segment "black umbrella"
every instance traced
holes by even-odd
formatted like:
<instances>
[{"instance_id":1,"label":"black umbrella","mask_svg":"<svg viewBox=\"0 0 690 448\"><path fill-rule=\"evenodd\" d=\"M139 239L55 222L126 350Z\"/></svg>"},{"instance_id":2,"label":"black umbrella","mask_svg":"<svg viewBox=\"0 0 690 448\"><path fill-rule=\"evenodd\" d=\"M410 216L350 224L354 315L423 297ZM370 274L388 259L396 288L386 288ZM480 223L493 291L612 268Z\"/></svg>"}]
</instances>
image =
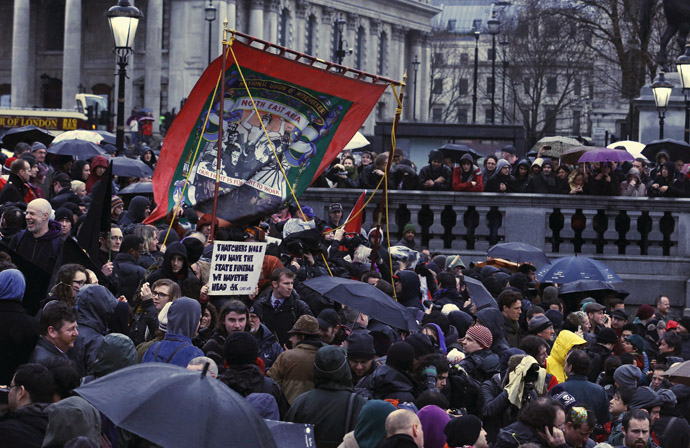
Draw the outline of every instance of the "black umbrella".
<instances>
[{"instance_id":1,"label":"black umbrella","mask_svg":"<svg viewBox=\"0 0 690 448\"><path fill-rule=\"evenodd\" d=\"M493 246L487 251L487 256L495 258L500 258L519 263L529 262L541 265L542 264L549 264L550 260L545 254L543 250L525 243L517 242L509 242L507 243L500 243Z\"/></svg>"},{"instance_id":2,"label":"black umbrella","mask_svg":"<svg viewBox=\"0 0 690 448\"><path fill-rule=\"evenodd\" d=\"M669 161L674 162L678 160L682 160L686 163L690 163L690 144L686 143L687 142L671 139L663 139L654 141L646 145L642 152L642 154L650 160L654 161L659 152L663 151L669 154L670 159Z\"/></svg>"},{"instance_id":3,"label":"black umbrella","mask_svg":"<svg viewBox=\"0 0 690 448\"><path fill-rule=\"evenodd\" d=\"M153 175L153 171L150 166L140 160L128 158L129 157L120 156L112 159L113 165L113 174L118 176L127 177L136 177L138 178L149 177Z\"/></svg>"},{"instance_id":4,"label":"black umbrella","mask_svg":"<svg viewBox=\"0 0 690 448\"><path fill-rule=\"evenodd\" d=\"M136 182L138 183L131 184L119 191L117 195L140 194L152 194L153 192L152 182Z\"/></svg>"},{"instance_id":5,"label":"black umbrella","mask_svg":"<svg viewBox=\"0 0 690 448\"><path fill-rule=\"evenodd\" d=\"M112 420L115 425L140 436L156 444L167 448L210 447L258 447L277 448L271 433L264 421L248 402L222 382L198 372L163 363L144 363L121 369L78 388L74 391Z\"/></svg>"},{"instance_id":6,"label":"black umbrella","mask_svg":"<svg viewBox=\"0 0 690 448\"><path fill-rule=\"evenodd\" d=\"M285 422L266 419L266 423L269 428L278 448L311 448L315 446L314 431L314 426L309 424L305 424Z\"/></svg>"},{"instance_id":7,"label":"black umbrella","mask_svg":"<svg viewBox=\"0 0 690 448\"><path fill-rule=\"evenodd\" d=\"M321 276L306 280L303 284L327 298L352 308L390 326L407 331L418 330L418 326L413 316L409 310L379 289L367 283L339 277Z\"/></svg>"},{"instance_id":8,"label":"black umbrella","mask_svg":"<svg viewBox=\"0 0 690 448\"><path fill-rule=\"evenodd\" d=\"M482 282L474 278L467 276L463 276L464 280L472 302L477 308L478 311L488 307L498 308L497 302L486 288Z\"/></svg>"},{"instance_id":9,"label":"black umbrella","mask_svg":"<svg viewBox=\"0 0 690 448\"><path fill-rule=\"evenodd\" d=\"M100 144L104 147L105 144L116 145L116 135L110 132L102 130L94 130L94 132L95 132L103 137L103 139Z\"/></svg>"},{"instance_id":10,"label":"black umbrella","mask_svg":"<svg viewBox=\"0 0 690 448\"><path fill-rule=\"evenodd\" d=\"M581 294L591 296L595 298L600 298L611 294L622 299L628 296L628 292L617 287L611 283L598 280L580 280L567 283L559 287L559 295L563 296L573 294L571 295Z\"/></svg>"},{"instance_id":11,"label":"black umbrella","mask_svg":"<svg viewBox=\"0 0 690 448\"><path fill-rule=\"evenodd\" d=\"M10 150L14 150L15 145L21 142L25 142L30 144L37 141L42 143L47 146L53 141L54 137L50 132L46 130L32 125L9 129L2 137L2 146Z\"/></svg>"},{"instance_id":12,"label":"black umbrella","mask_svg":"<svg viewBox=\"0 0 690 448\"><path fill-rule=\"evenodd\" d=\"M475 160L484 156L470 147L466 145L458 144L446 144L438 149L443 153L444 157L450 157L454 162L459 162L460 158L465 154L470 154Z\"/></svg>"},{"instance_id":13,"label":"black umbrella","mask_svg":"<svg viewBox=\"0 0 690 448\"><path fill-rule=\"evenodd\" d=\"M72 139L70 140L64 140L50 146L47 150L48 153L59 155L66 155L83 159L87 159L99 155L105 155L108 153L98 145L88 141L76 139Z\"/></svg>"}]
</instances>

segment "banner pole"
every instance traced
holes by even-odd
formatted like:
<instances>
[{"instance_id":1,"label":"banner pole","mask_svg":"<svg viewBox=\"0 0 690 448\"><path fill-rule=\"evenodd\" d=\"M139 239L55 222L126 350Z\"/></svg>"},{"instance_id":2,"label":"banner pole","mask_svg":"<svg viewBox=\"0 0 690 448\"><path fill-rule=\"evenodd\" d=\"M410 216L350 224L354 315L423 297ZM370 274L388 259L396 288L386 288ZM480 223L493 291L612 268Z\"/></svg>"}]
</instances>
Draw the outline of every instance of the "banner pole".
<instances>
[{"instance_id":1,"label":"banner pole","mask_svg":"<svg viewBox=\"0 0 690 448\"><path fill-rule=\"evenodd\" d=\"M376 231L378 234L378 238L374 237L376 242L373 247L372 254L372 260L377 259L377 249L382 240L381 221L383 215L386 211L387 196L388 190L388 176L396 146L396 136L398 124L401 116L403 104L404 94L407 78L407 71L405 71L400 89L400 95L396 97L397 103L396 113L394 119L391 131L391 147L385 169L383 181L383 191L377 212L377 218ZM371 271L375 270L375 263L371 262ZM386 223L389 220L386 212ZM389 255L390 258L390 250ZM391 276L392 279L392 271Z\"/></svg>"},{"instance_id":2,"label":"banner pole","mask_svg":"<svg viewBox=\"0 0 690 448\"><path fill-rule=\"evenodd\" d=\"M219 193L220 177L222 162L222 147L224 116L224 104L225 82L226 60L228 42L227 41L227 29L228 21L226 17L223 23L223 48L222 57L221 80L220 90L219 111L219 124L217 146L216 180L214 190L214 196L212 214L211 229L208 242L213 244L216 228L218 199Z\"/></svg>"}]
</instances>

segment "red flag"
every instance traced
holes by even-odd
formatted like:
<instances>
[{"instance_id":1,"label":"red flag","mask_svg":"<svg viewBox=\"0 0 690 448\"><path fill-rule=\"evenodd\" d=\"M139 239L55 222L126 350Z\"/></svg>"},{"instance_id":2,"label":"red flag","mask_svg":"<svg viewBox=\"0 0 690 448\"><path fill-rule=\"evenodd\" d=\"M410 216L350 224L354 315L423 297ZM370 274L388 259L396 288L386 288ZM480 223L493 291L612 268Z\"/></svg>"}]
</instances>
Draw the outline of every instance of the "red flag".
<instances>
[{"instance_id":1,"label":"red flag","mask_svg":"<svg viewBox=\"0 0 690 448\"><path fill-rule=\"evenodd\" d=\"M362 214L367 190L364 190L360 196L346 220L346 224L344 228L346 233L360 233L362 226ZM353 216L352 220L349 219Z\"/></svg>"},{"instance_id":2,"label":"red flag","mask_svg":"<svg viewBox=\"0 0 690 448\"><path fill-rule=\"evenodd\" d=\"M327 71L256 48L235 40L227 58L223 122L224 131L220 167L217 161L217 145L219 125L220 88L216 89L222 67L221 58L216 59L202 75L167 133L153 178L155 201L158 205L146 222L156 221L164 217L179 202L192 206L201 213L211 213L217 170L221 172L218 202L218 218L223 221L237 223L247 222L273 213L291 199L290 184L296 196L300 195L323 170L327 168L360 127L378 101L389 83L376 80L370 82Z\"/></svg>"}]
</instances>

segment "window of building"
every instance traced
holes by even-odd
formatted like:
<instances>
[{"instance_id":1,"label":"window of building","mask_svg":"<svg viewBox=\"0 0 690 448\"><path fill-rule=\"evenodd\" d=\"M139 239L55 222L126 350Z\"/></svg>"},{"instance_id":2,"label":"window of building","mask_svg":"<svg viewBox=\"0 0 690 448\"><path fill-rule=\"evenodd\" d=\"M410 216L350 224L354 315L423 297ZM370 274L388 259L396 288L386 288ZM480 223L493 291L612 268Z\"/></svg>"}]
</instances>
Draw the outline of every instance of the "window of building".
<instances>
[{"instance_id":1,"label":"window of building","mask_svg":"<svg viewBox=\"0 0 690 448\"><path fill-rule=\"evenodd\" d=\"M573 84L573 92L575 96L581 96L582 86L581 79L579 78L575 78Z\"/></svg>"},{"instance_id":2,"label":"window of building","mask_svg":"<svg viewBox=\"0 0 690 448\"><path fill-rule=\"evenodd\" d=\"M443 80L442 78L438 78L433 80L433 88L432 93L437 95L443 93Z\"/></svg>"},{"instance_id":3,"label":"window of building","mask_svg":"<svg viewBox=\"0 0 690 448\"><path fill-rule=\"evenodd\" d=\"M487 77L486 81L487 83L487 93L490 94L492 93L490 92L494 92L494 78L492 77Z\"/></svg>"},{"instance_id":4,"label":"window of building","mask_svg":"<svg viewBox=\"0 0 690 448\"><path fill-rule=\"evenodd\" d=\"M316 35L317 21L315 15L310 15L308 21L307 25L306 48L306 53L310 55L315 55L316 45Z\"/></svg>"},{"instance_id":5,"label":"window of building","mask_svg":"<svg viewBox=\"0 0 690 448\"><path fill-rule=\"evenodd\" d=\"M443 112L442 108L438 107L434 107L432 110L432 120L435 122L442 122L442 118Z\"/></svg>"},{"instance_id":6,"label":"window of building","mask_svg":"<svg viewBox=\"0 0 690 448\"><path fill-rule=\"evenodd\" d=\"M485 122L486 124L490 124L493 123L493 111L491 108L487 108L485 111Z\"/></svg>"},{"instance_id":7,"label":"window of building","mask_svg":"<svg viewBox=\"0 0 690 448\"><path fill-rule=\"evenodd\" d=\"M529 78L524 78L523 81L523 87L524 93L525 95L529 95L531 90L531 79Z\"/></svg>"},{"instance_id":8,"label":"window of building","mask_svg":"<svg viewBox=\"0 0 690 448\"><path fill-rule=\"evenodd\" d=\"M43 42L43 49L47 51L63 51L64 47L64 32L65 10L65 0L50 0L41 21L43 22L42 30Z\"/></svg>"},{"instance_id":9,"label":"window of building","mask_svg":"<svg viewBox=\"0 0 690 448\"><path fill-rule=\"evenodd\" d=\"M364 70L364 66L366 59L366 51L365 46L366 32L364 27L361 26L358 28L356 40L357 39L355 59L355 68L359 70Z\"/></svg>"},{"instance_id":10,"label":"window of building","mask_svg":"<svg viewBox=\"0 0 690 448\"><path fill-rule=\"evenodd\" d=\"M470 54L462 52L464 53L460 53L460 62L464 63L468 63L469 61L469 55Z\"/></svg>"},{"instance_id":11,"label":"window of building","mask_svg":"<svg viewBox=\"0 0 690 448\"><path fill-rule=\"evenodd\" d=\"M387 76L387 49L388 43L387 34L383 31L380 36L379 43L379 50L377 70L378 74L382 76Z\"/></svg>"},{"instance_id":12,"label":"window of building","mask_svg":"<svg viewBox=\"0 0 690 448\"><path fill-rule=\"evenodd\" d=\"M557 77L551 77L547 78L547 94L552 95L556 94L558 93L557 84Z\"/></svg>"},{"instance_id":13,"label":"window of building","mask_svg":"<svg viewBox=\"0 0 690 448\"><path fill-rule=\"evenodd\" d=\"M288 46L288 32L290 13L288 8L283 8L280 14L279 31L279 45L284 46Z\"/></svg>"},{"instance_id":14,"label":"window of building","mask_svg":"<svg viewBox=\"0 0 690 448\"><path fill-rule=\"evenodd\" d=\"M494 49L492 48L488 48L487 51L487 60L489 61L493 61L494 55Z\"/></svg>"},{"instance_id":15,"label":"window of building","mask_svg":"<svg viewBox=\"0 0 690 448\"><path fill-rule=\"evenodd\" d=\"M545 120L544 131L545 135L551 136L556 134L557 116L557 110L552 107L547 107L545 111Z\"/></svg>"},{"instance_id":16,"label":"window of building","mask_svg":"<svg viewBox=\"0 0 690 448\"><path fill-rule=\"evenodd\" d=\"M386 104L384 101L380 101L377 105L377 120L380 121L384 121L386 117Z\"/></svg>"},{"instance_id":17,"label":"window of building","mask_svg":"<svg viewBox=\"0 0 690 448\"><path fill-rule=\"evenodd\" d=\"M6 108L11 107L11 84L0 84L0 107Z\"/></svg>"},{"instance_id":18,"label":"window of building","mask_svg":"<svg viewBox=\"0 0 690 448\"><path fill-rule=\"evenodd\" d=\"M458 85L459 89L459 95L461 96L465 96L468 94L469 88L469 79L467 78L461 78Z\"/></svg>"},{"instance_id":19,"label":"window of building","mask_svg":"<svg viewBox=\"0 0 690 448\"><path fill-rule=\"evenodd\" d=\"M482 26L482 20L480 19L474 19L473 22L472 29L475 31L480 31Z\"/></svg>"},{"instance_id":20,"label":"window of building","mask_svg":"<svg viewBox=\"0 0 690 448\"><path fill-rule=\"evenodd\" d=\"M581 131L581 111L577 110L573 110L573 124L572 131L573 135L580 135Z\"/></svg>"},{"instance_id":21,"label":"window of building","mask_svg":"<svg viewBox=\"0 0 690 448\"><path fill-rule=\"evenodd\" d=\"M468 109L462 108L458 110L457 115L458 123L461 124L467 124L468 122Z\"/></svg>"},{"instance_id":22,"label":"window of building","mask_svg":"<svg viewBox=\"0 0 690 448\"><path fill-rule=\"evenodd\" d=\"M444 57L443 53L439 52L435 52L434 55L434 64L436 67L440 67L444 66Z\"/></svg>"},{"instance_id":23,"label":"window of building","mask_svg":"<svg viewBox=\"0 0 690 448\"><path fill-rule=\"evenodd\" d=\"M456 25L456 19L449 19L447 23L447 31L452 31L455 29Z\"/></svg>"}]
</instances>

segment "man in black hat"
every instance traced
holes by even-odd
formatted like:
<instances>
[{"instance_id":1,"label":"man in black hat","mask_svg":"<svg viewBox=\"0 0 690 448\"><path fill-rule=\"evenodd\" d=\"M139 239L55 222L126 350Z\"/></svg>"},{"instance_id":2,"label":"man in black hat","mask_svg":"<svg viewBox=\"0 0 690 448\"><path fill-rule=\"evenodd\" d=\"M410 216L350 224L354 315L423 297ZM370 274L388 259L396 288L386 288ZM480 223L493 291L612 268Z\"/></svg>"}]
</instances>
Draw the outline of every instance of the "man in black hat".
<instances>
[{"instance_id":1,"label":"man in black hat","mask_svg":"<svg viewBox=\"0 0 690 448\"><path fill-rule=\"evenodd\" d=\"M628 315L624 310L620 309L616 309L611 312L611 328L615 330L620 337L620 333L624 325L628 323Z\"/></svg>"},{"instance_id":2,"label":"man in black hat","mask_svg":"<svg viewBox=\"0 0 690 448\"><path fill-rule=\"evenodd\" d=\"M482 421L474 415L468 414L451 420L446 425L444 429L447 443L450 448L461 448L467 446L471 446L475 448L488 448L489 446L486 439L487 433L482 426Z\"/></svg>"},{"instance_id":3,"label":"man in black hat","mask_svg":"<svg viewBox=\"0 0 690 448\"><path fill-rule=\"evenodd\" d=\"M611 356L614 345L618 343L618 336L615 330L608 328L602 328L596 336L596 343L586 348L585 351L590 357L590 367L587 376L588 380L594 383L596 383L599 373L603 371L607 359Z\"/></svg>"},{"instance_id":4,"label":"man in black hat","mask_svg":"<svg viewBox=\"0 0 690 448\"><path fill-rule=\"evenodd\" d=\"M596 334L603 328L607 326L608 321L609 317L605 315L604 311L606 307L596 302L590 302L585 306L584 311L587 315L588 318L591 325L590 333Z\"/></svg>"},{"instance_id":5,"label":"man in black hat","mask_svg":"<svg viewBox=\"0 0 690 448\"><path fill-rule=\"evenodd\" d=\"M363 379L366 382L365 378L372 374L376 370L376 366L374 360L376 356L373 337L367 331L356 331L349 336L347 340L347 358L350 368L352 376L352 381L353 385L359 385ZM363 383L361 387L365 387Z\"/></svg>"},{"instance_id":6,"label":"man in black hat","mask_svg":"<svg viewBox=\"0 0 690 448\"><path fill-rule=\"evenodd\" d=\"M516 149L513 145L509 144L501 148L501 158L509 162L511 166L511 173L514 174L517 167L518 158L516 155Z\"/></svg>"},{"instance_id":7,"label":"man in black hat","mask_svg":"<svg viewBox=\"0 0 690 448\"><path fill-rule=\"evenodd\" d=\"M321 340L326 344L332 344L336 333L336 331L340 323L338 313L332 309L328 308L321 311L318 316L317 319L319 323L319 328Z\"/></svg>"},{"instance_id":8,"label":"man in black hat","mask_svg":"<svg viewBox=\"0 0 690 448\"><path fill-rule=\"evenodd\" d=\"M332 229L334 229L341 225L343 220L343 206L339 203L331 203L329 207L329 217L326 221L326 226Z\"/></svg>"},{"instance_id":9,"label":"man in black hat","mask_svg":"<svg viewBox=\"0 0 690 448\"><path fill-rule=\"evenodd\" d=\"M527 334L535 335L540 337L549 343L553 342L555 332L553 324L549 318L544 315L536 315L529 321Z\"/></svg>"}]
</instances>

